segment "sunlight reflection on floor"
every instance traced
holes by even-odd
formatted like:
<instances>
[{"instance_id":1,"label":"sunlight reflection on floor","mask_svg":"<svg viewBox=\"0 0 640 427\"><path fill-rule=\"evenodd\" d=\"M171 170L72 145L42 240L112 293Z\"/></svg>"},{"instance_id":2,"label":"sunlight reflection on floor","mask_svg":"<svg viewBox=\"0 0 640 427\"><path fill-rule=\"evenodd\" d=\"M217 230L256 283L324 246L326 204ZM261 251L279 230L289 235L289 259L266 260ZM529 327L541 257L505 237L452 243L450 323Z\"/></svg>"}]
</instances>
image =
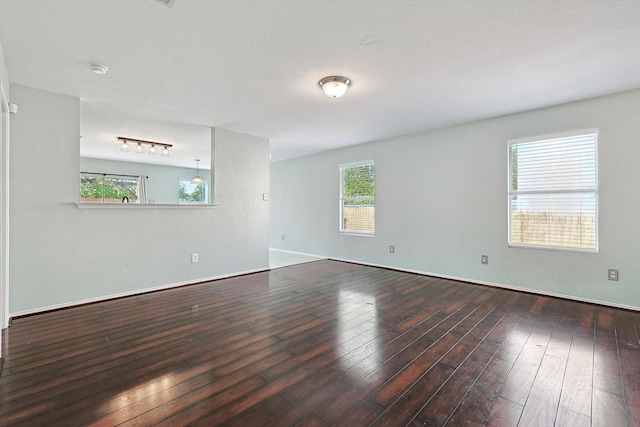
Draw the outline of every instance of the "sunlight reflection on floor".
<instances>
[{"instance_id":1,"label":"sunlight reflection on floor","mask_svg":"<svg viewBox=\"0 0 640 427\"><path fill-rule=\"evenodd\" d=\"M338 331L339 347L347 351L351 351L366 344L367 345L351 357L340 359L346 374L356 382L374 370L380 367L380 361L371 356L379 350L378 338L379 334L377 321L378 317L375 296L349 290L340 290L339 295Z\"/></svg>"}]
</instances>

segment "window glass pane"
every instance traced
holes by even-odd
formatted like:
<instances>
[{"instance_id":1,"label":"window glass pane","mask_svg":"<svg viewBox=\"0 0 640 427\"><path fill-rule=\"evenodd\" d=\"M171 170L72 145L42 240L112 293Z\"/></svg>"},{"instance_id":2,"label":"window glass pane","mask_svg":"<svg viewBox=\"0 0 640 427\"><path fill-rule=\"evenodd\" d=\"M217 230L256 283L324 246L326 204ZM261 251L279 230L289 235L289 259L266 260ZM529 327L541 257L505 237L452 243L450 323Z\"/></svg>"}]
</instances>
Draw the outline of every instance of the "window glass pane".
<instances>
[{"instance_id":1,"label":"window glass pane","mask_svg":"<svg viewBox=\"0 0 640 427\"><path fill-rule=\"evenodd\" d=\"M373 234L375 230L375 209L373 204L364 205L360 204L354 205L345 200L343 207L343 213L342 217L343 229L340 231L351 232L356 232L368 234Z\"/></svg>"},{"instance_id":2,"label":"window glass pane","mask_svg":"<svg viewBox=\"0 0 640 427\"><path fill-rule=\"evenodd\" d=\"M340 190L341 194L340 201L340 231L345 232L374 235L375 229L375 166L373 162L368 162L363 164L340 166Z\"/></svg>"},{"instance_id":3,"label":"window glass pane","mask_svg":"<svg viewBox=\"0 0 640 427\"><path fill-rule=\"evenodd\" d=\"M206 204L208 200L208 186L206 182L197 184L191 183L191 180L186 179L180 181L179 190L179 204Z\"/></svg>"},{"instance_id":4,"label":"window glass pane","mask_svg":"<svg viewBox=\"0 0 640 427\"><path fill-rule=\"evenodd\" d=\"M540 194L511 195L511 243L518 244L537 245L581 249L592 249L596 247L596 199L594 194L576 193L567 193L563 194Z\"/></svg>"},{"instance_id":5,"label":"window glass pane","mask_svg":"<svg viewBox=\"0 0 640 427\"><path fill-rule=\"evenodd\" d=\"M137 203L138 197L138 178L134 177L122 177L114 175L98 174L81 174L80 181L80 202L87 203L123 203L123 201L129 203Z\"/></svg>"}]
</instances>

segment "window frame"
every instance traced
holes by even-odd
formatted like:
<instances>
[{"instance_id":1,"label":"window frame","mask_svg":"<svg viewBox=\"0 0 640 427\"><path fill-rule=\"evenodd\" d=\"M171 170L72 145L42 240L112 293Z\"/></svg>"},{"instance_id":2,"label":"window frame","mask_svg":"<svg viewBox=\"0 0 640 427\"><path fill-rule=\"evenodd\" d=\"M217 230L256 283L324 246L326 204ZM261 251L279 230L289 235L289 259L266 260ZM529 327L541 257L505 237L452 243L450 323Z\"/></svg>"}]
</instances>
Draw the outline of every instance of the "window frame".
<instances>
[{"instance_id":1,"label":"window frame","mask_svg":"<svg viewBox=\"0 0 640 427\"><path fill-rule=\"evenodd\" d=\"M375 160L367 160L365 161L361 161L342 164L338 165L339 175L339 225L338 230L341 235L349 235L367 237L375 237L375 231L376 227L375 220L375 173ZM358 166L368 166L372 164L374 171L374 177L373 181L374 185L374 194L370 199L372 201L373 211L373 232L344 229L344 201L350 199L356 199L352 197L345 197L344 192L344 178L343 178L345 169ZM361 200L369 199L370 198L365 198Z\"/></svg>"},{"instance_id":2,"label":"window frame","mask_svg":"<svg viewBox=\"0 0 640 427\"><path fill-rule=\"evenodd\" d=\"M592 254L597 254L599 249L599 172L598 147L599 133L597 128L583 129L509 140L507 143L507 190L508 248L521 248ZM593 194L594 200L594 217L595 225L594 240L594 248L584 248L565 246L544 244L524 243L514 242L512 238L512 196L519 194L526 195L539 195L578 194ZM512 165L510 151L513 145L538 142L543 143L553 140L574 138L589 135L594 135L594 188L574 188L527 190L521 191L513 190L512 173Z\"/></svg>"}]
</instances>

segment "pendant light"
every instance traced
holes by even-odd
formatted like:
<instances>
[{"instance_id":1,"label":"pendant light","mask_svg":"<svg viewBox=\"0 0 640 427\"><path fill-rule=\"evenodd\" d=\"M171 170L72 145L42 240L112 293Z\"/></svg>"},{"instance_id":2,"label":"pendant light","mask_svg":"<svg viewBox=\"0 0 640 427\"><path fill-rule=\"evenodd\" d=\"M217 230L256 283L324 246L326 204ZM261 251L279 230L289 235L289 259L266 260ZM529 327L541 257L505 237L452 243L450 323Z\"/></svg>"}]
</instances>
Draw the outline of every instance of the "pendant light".
<instances>
[{"instance_id":1,"label":"pendant light","mask_svg":"<svg viewBox=\"0 0 640 427\"><path fill-rule=\"evenodd\" d=\"M192 178L190 182L193 184L201 184L205 182L205 181L201 176L199 170L199 159L195 159L196 163L196 175Z\"/></svg>"}]
</instances>

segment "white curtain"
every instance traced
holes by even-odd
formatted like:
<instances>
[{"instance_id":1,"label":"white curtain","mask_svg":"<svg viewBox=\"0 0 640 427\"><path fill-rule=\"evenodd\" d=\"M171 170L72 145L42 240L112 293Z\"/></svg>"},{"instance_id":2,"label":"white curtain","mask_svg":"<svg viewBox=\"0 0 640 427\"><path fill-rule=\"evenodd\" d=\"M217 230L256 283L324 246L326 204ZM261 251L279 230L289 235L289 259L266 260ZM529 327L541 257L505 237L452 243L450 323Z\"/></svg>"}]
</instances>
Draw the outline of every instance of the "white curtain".
<instances>
[{"instance_id":1,"label":"white curtain","mask_svg":"<svg viewBox=\"0 0 640 427\"><path fill-rule=\"evenodd\" d=\"M138 185L138 203L146 204L147 202L147 197L146 180L146 176L142 175L139 176Z\"/></svg>"}]
</instances>

